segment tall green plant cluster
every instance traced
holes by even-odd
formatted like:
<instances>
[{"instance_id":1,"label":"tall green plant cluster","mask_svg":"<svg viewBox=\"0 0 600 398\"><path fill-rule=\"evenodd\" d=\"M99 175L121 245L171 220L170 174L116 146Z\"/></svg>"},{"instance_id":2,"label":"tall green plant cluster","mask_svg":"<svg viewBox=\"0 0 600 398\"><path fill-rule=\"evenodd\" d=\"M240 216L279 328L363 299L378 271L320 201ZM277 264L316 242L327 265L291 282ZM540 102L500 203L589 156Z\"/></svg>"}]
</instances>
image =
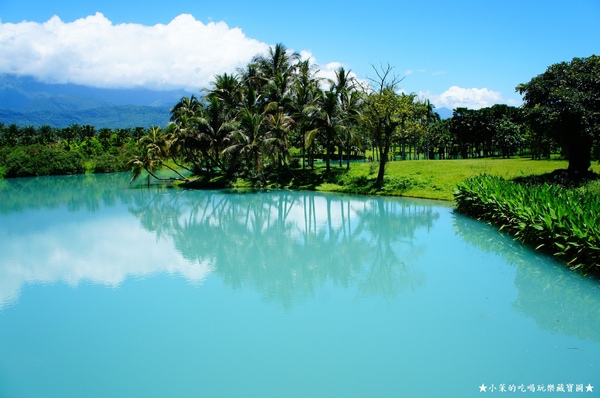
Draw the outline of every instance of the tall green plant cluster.
<instances>
[{"instance_id":1,"label":"tall green plant cluster","mask_svg":"<svg viewBox=\"0 0 600 398\"><path fill-rule=\"evenodd\" d=\"M548 251L574 269L578 269L586 273L590 271L600 271L600 221L597 217L600 211L600 197L588 191L567 189L549 184L531 185L519 184L496 176L480 175L466 180L458 185L454 195L458 211L473 217L490 222L512 233L520 241Z\"/></svg>"}]
</instances>

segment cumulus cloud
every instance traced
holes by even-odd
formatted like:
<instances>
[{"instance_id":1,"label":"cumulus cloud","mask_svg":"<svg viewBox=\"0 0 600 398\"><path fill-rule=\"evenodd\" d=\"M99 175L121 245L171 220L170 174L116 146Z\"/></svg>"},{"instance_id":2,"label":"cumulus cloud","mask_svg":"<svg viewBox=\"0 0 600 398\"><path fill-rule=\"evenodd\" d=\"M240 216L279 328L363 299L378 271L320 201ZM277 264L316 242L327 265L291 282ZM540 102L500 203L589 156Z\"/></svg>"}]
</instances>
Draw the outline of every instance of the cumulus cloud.
<instances>
[{"instance_id":1,"label":"cumulus cloud","mask_svg":"<svg viewBox=\"0 0 600 398\"><path fill-rule=\"evenodd\" d=\"M459 107L464 107L472 109L479 109L491 106L495 104L508 102L502 98L501 93L485 88L463 88L456 86L449 87L449 89L438 95L427 93L420 93L423 97L428 98L437 108L445 107L451 109Z\"/></svg>"},{"instance_id":2,"label":"cumulus cloud","mask_svg":"<svg viewBox=\"0 0 600 398\"><path fill-rule=\"evenodd\" d=\"M244 67L254 55L265 52L269 45L245 36L239 28L231 28L223 22L212 22L205 24L186 14L179 15L169 23L150 26L130 23L114 24L100 13L65 24L57 15L44 23L29 22L13 23L0 23L0 72L34 76L40 80L53 83L72 83L103 87L145 87L158 89L185 88L192 90L208 86L215 74L234 71L238 67Z\"/></svg>"},{"instance_id":3,"label":"cumulus cloud","mask_svg":"<svg viewBox=\"0 0 600 398\"><path fill-rule=\"evenodd\" d=\"M308 60L310 64L315 65L317 69L316 77L322 80L321 81L320 85L322 89L329 89L331 80L336 81L336 73L342 66L349 74L349 76L355 79L359 85L366 87L368 86L368 82L366 80L362 79L345 64L338 62L331 62L324 64L320 64L311 52L306 50L303 50L299 52L301 60Z\"/></svg>"}]
</instances>

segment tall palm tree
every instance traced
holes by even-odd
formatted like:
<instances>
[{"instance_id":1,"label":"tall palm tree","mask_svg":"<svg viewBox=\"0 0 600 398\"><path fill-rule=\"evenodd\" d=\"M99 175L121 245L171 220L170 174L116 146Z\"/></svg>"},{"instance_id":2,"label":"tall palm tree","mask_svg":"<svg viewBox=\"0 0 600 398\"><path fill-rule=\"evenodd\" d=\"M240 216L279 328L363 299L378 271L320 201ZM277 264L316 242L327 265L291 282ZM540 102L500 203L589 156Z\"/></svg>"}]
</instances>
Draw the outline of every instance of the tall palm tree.
<instances>
[{"instance_id":1,"label":"tall palm tree","mask_svg":"<svg viewBox=\"0 0 600 398\"><path fill-rule=\"evenodd\" d=\"M228 171L229 167L227 160L221 158L222 151L226 148L228 138L231 132L237 129L238 122L234 119L229 119L224 103L214 96L210 96L206 98L207 102L206 106L198 119L196 136L200 149L206 160L207 169L211 170L216 167L224 171Z\"/></svg>"},{"instance_id":2,"label":"tall palm tree","mask_svg":"<svg viewBox=\"0 0 600 398\"><path fill-rule=\"evenodd\" d=\"M266 153L278 167L287 166L287 162L289 158L289 149L288 134L295 122L292 117L284 113L283 108L281 106L276 112L267 114L267 124L268 128L263 141L266 148Z\"/></svg>"},{"instance_id":3,"label":"tall palm tree","mask_svg":"<svg viewBox=\"0 0 600 398\"><path fill-rule=\"evenodd\" d=\"M296 67L300 57L299 53L290 52L283 44L279 43L274 46L269 48L268 54L255 56L252 61L256 68L257 74L261 83L261 89L264 99L268 102L274 102L282 106L289 91L294 76Z\"/></svg>"},{"instance_id":4,"label":"tall palm tree","mask_svg":"<svg viewBox=\"0 0 600 398\"><path fill-rule=\"evenodd\" d=\"M360 138L354 129L359 112L360 106L360 97L357 88L358 85L355 78L352 76L351 71L347 71L344 67L340 67L335 72L335 80L331 80L332 90L336 91L339 107L339 126L341 138L340 141L340 166L342 166L343 154L343 146L346 150L347 169L351 166L349 162L353 146L359 145Z\"/></svg>"},{"instance_id":5,"label":"tall palm tree","mask_svg":"<svg viewBox=\"0 0 600 398\"><path fill-rule=\"evenodd\" d=\"M174 160L179 157L183 162L193 164L197 172L202 169L199 151L199 144L197 136L197 127L199 119L204 110L203 103L198 100L193 94L191 97L184 97L171 109L171 122L167 127L167 133L171 141L171 154Z\"/></svg>"},{"instance_id":6,"label":"tall palm tree","mask_svg":"<svg viewBox=\"0 0 600 398\"><path fill-rule=\"evenodd\" d=\"M171 110L171 116L170 120L173 122L177 122L180 118L185 117L190 118L198 115L202 107L201 103L196 96L192 95L191 97L184 96L180 100Z\"/></svg>"},{"instance_id":7,"label":"tall palm tree","mask_svg":"<svg viewBox=\"0 0 600 398\"><path fill-rule=\"evenodd\" d=\"M295 144L301 148L302 158L302 168L305 168L306 133L314 127L313 119L308 116L308 111L311 107L315 107L319 98L320 91L319 86L319 79L316 75L318 71L309 63L309 59L298 63L298 73L291 87L292 97L290 104L291 115L296 122L299 139Z\"/></svg>"},{"instance_id":8,"label":"tall palm tree","mask_svg":"<svg viewBox=\"0 0 600 398\"><path fill-rule=\"evenodd\" d=\"M434 123L440 121L440 115L434 111L435 107L428 99L424 99L426 100L422 103L423 107L423 115L421 119L421 123L425 129L425 147L426 159L431 159L430 152L430 141L429 126Z\"/></svg>"},{"instance_id":9,"label":"tall palm tree","mask_svg":"<svg viewBox=\"0 0 600 398\"><path fill-rule=\"evenodd\" d=\"M225 74L216 75L213 84L212 82L213 88L209 91L208 96L214 96L222 103L224 115L227 119L233 119L241 106L243 96L242 93L242 85L238 76L231 74L223 73Z\"/></svg>"},{"instance_id":10,"label":"tall palm tree","mask_svg":"<svg viewBox=\"0 0 600 398\"><path fill-rule=\"evenodd\" d=\"M266 121L264 113L258 113L248 108L244 108L238 113L239 128L230 133L228 141L229 145L223 151L224 154L236 159L242 157L244 164L242 165L248 172L252 172L258 175L262 172L263 166L262 155L263 133L263 127Z\"/></svg>"},{"instance_id":11,"label":"tall palm tree","mask_svg":"<svg viewBox=\"0 0 600 398\"><path fill-rule=\"evenodd\" d=\"M315 139L320 140L325 150L325 154L326 172L330 172L331 151L334 144L339 126L340 109L337 98L337 94L333 88L326 91L321 91L315 106L305 108L307 115L315 121L316 127L306 133L306 145L310 147Z\"/></svg>"}]
</instances>

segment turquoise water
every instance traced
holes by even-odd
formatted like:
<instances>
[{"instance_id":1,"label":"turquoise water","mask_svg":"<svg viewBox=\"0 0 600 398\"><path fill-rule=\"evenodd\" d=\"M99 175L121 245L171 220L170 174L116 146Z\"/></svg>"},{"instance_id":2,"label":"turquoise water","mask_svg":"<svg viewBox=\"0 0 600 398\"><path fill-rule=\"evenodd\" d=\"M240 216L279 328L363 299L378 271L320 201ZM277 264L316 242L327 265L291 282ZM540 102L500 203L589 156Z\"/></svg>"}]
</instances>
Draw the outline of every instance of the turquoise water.
<instances>
[{"instance_id":1,"label":"turquoise water","mask_svg":"<svg viewBox=\"0 0 600 398\"><path fill-rule=\"evenodd\" d=\"M217 191L194 191L128 185L128 174L5 180L0 182L0 397L481 397L480 386L485 385L487 394L526 390L519 395L542 397L560 395L555 389L571 387L574 395L600 397L600 283L575 274L483 224L454 213L450 206L438 202L283 191L238 193Z\"/></svg>"}]
</instances>

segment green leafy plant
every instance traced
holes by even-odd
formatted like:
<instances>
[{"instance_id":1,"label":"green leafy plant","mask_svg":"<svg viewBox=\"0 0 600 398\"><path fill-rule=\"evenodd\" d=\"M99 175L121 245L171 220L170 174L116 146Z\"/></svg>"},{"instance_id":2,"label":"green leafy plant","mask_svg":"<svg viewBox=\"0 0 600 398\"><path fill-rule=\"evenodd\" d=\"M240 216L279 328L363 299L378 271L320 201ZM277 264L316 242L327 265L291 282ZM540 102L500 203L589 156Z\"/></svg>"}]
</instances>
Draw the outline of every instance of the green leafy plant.
<instances>
[{"instance_id":1,"label":"green leafy plant","mask_svg":"<svg viewBox=\"0 0 600 398\"><path fill-rule=\"evenodd\" d=\"M571 267L586 273L590 271L600 271L600 221L596 216L600 210L600 198L591 191L572 189L566 189L560 186L545 183L537 185L519 184L499 177L486 174L470 178L459 184L454 194L458 212L492 223L513 234L515 238L538 249L546 250Z\"/></svg>"}]
</instances>

